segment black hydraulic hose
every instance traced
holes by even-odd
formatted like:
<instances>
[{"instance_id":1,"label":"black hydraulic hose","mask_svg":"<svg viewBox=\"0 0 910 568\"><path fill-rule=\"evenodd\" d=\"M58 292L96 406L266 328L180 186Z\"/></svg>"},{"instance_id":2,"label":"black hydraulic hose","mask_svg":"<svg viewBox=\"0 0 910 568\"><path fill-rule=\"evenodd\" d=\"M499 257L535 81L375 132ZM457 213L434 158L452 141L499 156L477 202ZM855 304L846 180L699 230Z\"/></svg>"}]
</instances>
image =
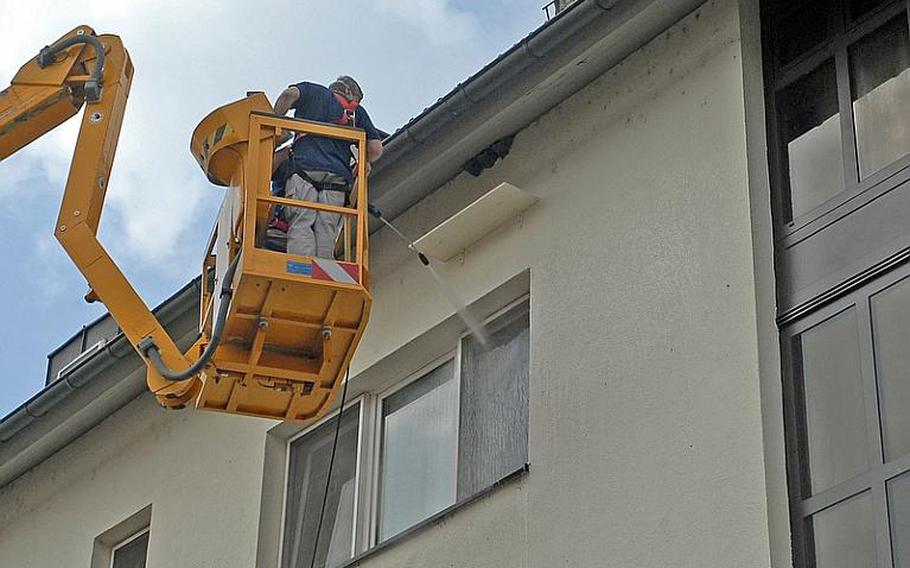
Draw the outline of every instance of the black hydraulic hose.
<instances>
[{"instance_id":1,"label":"black hydraulic hose","mask_svg":"<svg viewBox=\"0 0 910 568\"><path fill-rule=\"evenodd\" d=\"M167 380L174 381L186 380L195 375L210 361L221 342L231 298L233 293L232 282L240 256L239 253L226 270L221 286L219 310L214 323L211 339L199 359L182 371L172 371L163 360L159 350L150 336L139 343L138 348L147 356L161 376Z\"/></svg>"},{"instance_id":2,"label":"black hydraulic hose","mask_svg":"<svg viewBox=\"0 0 910 568\"><path fill-rule=\"evenodd\" d=\"M105 48L101 41L95 36L86 34L69 37L51 46L47 46L40 50L37 60L38 65L43 68L56 62L56 55L61 51L78 44L88 44L94 48L96 55L95 66L90 78L84 85L86 100L90 102L97 102L101 96L101 85L105 55Z\"/></svg>"}]
</instances>

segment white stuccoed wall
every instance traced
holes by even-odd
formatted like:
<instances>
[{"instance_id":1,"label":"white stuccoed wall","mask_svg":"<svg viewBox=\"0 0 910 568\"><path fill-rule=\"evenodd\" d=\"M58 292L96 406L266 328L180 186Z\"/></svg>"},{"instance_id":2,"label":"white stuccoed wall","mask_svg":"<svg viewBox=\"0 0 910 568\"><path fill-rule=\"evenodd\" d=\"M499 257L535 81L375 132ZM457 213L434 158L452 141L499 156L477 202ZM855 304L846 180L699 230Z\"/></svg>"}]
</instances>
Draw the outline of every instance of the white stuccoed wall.
<instances>
[{"instance_id":1,"label":"white stuccoed wall","mask_svg":"<svg viewBox=\"0 0 910 568\"><path fill-rule=\"evenodd\" d=\"M443 268L455 288L470 302L521 271L530 269L531 306L530 475L363 564L370 566L608 567L675 566L768 566L770 561L763 453L750 210L747 168L742 67L737 2L712 1L518 135L507 159L477 179L462 175L397 220L405 232L417 236L503 180L536 194L541 200L517 223L486 238L466 252L463 265L452 260ZM430 278L410 256L377 253L375 301L370 332L356 362L366 368L452 312ZM400 248L386 232L372 241L383 251Z\"/></svg>"},{"instance_id":2,"label":"white stuccoed wall","mask_svg":"<svg viewBox=\"0 0 910 568\"><path fill-rule=\"evenodd\" d=\"M764 567L770 561L763 450L752 226L747 171L743 83L737 2L718 0L708 4L519 134L509 157L479 178L461 175L396 220L405 232L418 236L503 180L538 195L540 201L522 219L479 241L463 257L441 268L466 301L475 301L519 273L530 270L531 306L530 473L405 540L362 561L363 567L399 567ZM0 566L88 566L93 537L152 502L153 506L149 567L252 567L255 561L266 421L201 413L163 414L149 397L141 397L63 451L0 492ZM370 326L355 362L355 374L395 355L399 347L452 315L429 275L385 230L372 240L376 296Z\"/></svg>"},{"instance_id":3,"label":"white stuccoed wall","mask_svg":"<svg viewBox=\"0 0 910 568\"><path fill-rule=\"evenodd\" d=\"M180 567L209 568L253 566L255 556L264 438L271 421L199 412L165 412L150 395L138 398L73 443L0 491L0 566L12 568L90 568L93 538L152 503L152 518L148 562L150 568Z\"/></svg>"}]
</instances>

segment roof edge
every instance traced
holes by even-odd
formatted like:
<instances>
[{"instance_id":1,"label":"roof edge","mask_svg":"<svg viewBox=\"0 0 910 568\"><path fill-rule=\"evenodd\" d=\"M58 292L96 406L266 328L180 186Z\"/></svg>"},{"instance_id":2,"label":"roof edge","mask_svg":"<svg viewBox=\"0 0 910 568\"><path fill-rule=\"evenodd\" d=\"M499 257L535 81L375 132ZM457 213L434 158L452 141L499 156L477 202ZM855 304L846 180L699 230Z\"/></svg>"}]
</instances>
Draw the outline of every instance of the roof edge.
<instances>
[{"instance_id":1,"label":"roof edge","mask_svg":"<svg viewBox=\"0 0 910 568\"><path fill-rule=\"evenodd\" d=\"M548 21L415 117L386 140L383 158L375 164L371 178L371 199L389 219L393 219L460 173L464 163L496 140L514 134L611 68L701 5L704 0L578 0L555 18Z\"/></svg>"},{"instance_id":2,"label":"roof edge","mask_svg":"<svg viewBox=\"0 0 910 568\"><path fill-rule=\"evenodd\" d=\"M135 358L129 368L140 369L142 364L123 332L118 332L105 346L68 371L63 377L47 386L0 420L0 487L5 485L56 451L61 445L71 441L102 420L116 409L107 400L97 404L98 391L105 380L117 363L128 357ZM187 317L195 318L200 291L200 278L196 278L155 308L154 313L173 337L175 328L187 329ZM82 414L78 427L70 428L61 436L57 431L71 419L72 402L81 397L85 398L79 407ZM124 383L126 376L116 377L110 384ZM52 443L41 443L52 437L58 437L59 441ZM177 339L186 341L184 330ZM136 376L140 379L145 375L140 373ZM142 385L138 385L137 391L141 392Z\"/></svg>"}]
</instances>

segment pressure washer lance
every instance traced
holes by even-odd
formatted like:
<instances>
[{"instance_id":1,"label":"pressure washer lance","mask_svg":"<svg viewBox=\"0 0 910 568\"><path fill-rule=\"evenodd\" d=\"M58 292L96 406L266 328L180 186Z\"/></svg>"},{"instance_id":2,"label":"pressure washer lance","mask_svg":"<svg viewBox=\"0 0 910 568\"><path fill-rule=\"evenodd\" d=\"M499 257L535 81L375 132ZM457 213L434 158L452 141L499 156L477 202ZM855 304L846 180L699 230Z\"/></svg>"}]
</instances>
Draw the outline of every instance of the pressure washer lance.
<instances>
[{"instance_id":1,"label":"pressure washer lance","mask_svg":"<svg viewBox=\"0 0 910 568\"><path fill-rule=\"evenodd\" d=\"M380 210L374 205L368 204L368 212L383 223L406 243L407 247L416 254L421 263L427 268L452 306L471 331L472 334L483 347L487 347L489 338L484 326L474 315L470 313L463 302L442 277L430 264L429 259L416 247L415 243L384 218Z\"/></svg>"},{"instance_id":2,"label":"pressure washer lance","mask_svg":"<svg viewBox=\"0 0 910 568\"><path fill-rule=\"evenodd\" d=\"M407 247L416 254L423 265L429 267L429 260L422 252L418 250L414 242L411 240L383 217L381 212L374 204L368 204L367 211L374 217L383 223L407 244Z\"/></svg>"}]
</instances>

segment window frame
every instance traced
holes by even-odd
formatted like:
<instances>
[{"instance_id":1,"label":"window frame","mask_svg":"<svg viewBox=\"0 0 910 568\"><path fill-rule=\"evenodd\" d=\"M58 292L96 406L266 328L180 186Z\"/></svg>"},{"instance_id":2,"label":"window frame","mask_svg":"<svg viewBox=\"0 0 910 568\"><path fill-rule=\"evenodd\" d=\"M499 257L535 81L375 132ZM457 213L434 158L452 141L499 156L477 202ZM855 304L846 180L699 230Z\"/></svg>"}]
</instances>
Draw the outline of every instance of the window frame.
<instances>
[{"instance_id":1,"label":"window frame","mask_svg":"<svg viewBox=\"0 0 910 568\"><path fill-rule=\"evenodd\" d=\"M873 530L878 566L893 566L893 555L891 521L889 517L888 482L910 471L910 453L886 462L882 438L882 421L878 371L875 356L874 322L871 303L875 296L903 283L910 284L910 265L905 264L807 316L781 329L780 337L784 386L783 394L790 515L795 566L814 566L814 542L810 527L811 516L867 492L871 493L873 512ZM800 362L797 345L800 335L844 313L852 308L856 312L867 446L869 467L862 473L809 495L809 457L805 438L806 430L805 394L802 375L797 368Z\"/></svg>"},{"instance_id":2,"label":"window frame","mask_svg":"<svg viewBox=\"0 0 910 568\"><path fill-rule=\"evenodd\" d=\"M110 558L108 565L108 568L116 568L114 563L116 558L117 551L123 548L138 539L147 534L150 534L150 526L146 526L128 537L119 542L111 547ZM146 546L145 564L147 564L148 556L148 546Z\"/></svg>"},{"instance_id":3,"label":"window frame","mask_svg":"<svg viewBox=\"0 0 910 568\"><path fill-rule=\"evenodd\" d=\"M279 567L284 560L285 533L287 526L288 500L288 492L290 481L290 471L292 458L291 449L294 442L314 432L322 426L330 422L338 420L342 408L336 407L317 421L289 437L285 445L285 453L282 496L281 505L281 518L279 534L279 547L278 551ZM352 518L352 539L351 550L352 558L357 555L358 543L358 518L361 506L360 500L362 489L362 470L361 449L364 443L364 431L363 426L367 394L363 394L345 402L345 412L354 405L359 403L357 421L358 428L354 480L354 506Z\"/></svg>"},{"instance_id":4,"label":"window frame","mask_svg":"<svg viewBox=\"0 0 910 568\"><path fill-rule=\"evenodd\" d=\"M461 408L461 344L464 334L459 339L457 348L435 359L431 362L392 386L377 394L377 403L373 427L375 432L373 454L375 458L375 469L372 476L373 487L372 496L372 501L370 505L371 513L369 521L370 531L370 549L375 547L394 538L410 529L412 525L382 541L379 538L379 517L381 502L383 415L385 400L391 396L420 380L436 369L441 367L453 359L453 370L456 392L456 398L455 403L457 411L456 417L460 416ZM460 421L456 419L455 430L456 447L455 458L456 488L456 496L453 506L457 501L457 477L459 453L456 448L460 433ZM448 509L451 505L443 509Z\"/></svg>"},{"instance_id":5,"label":"window frame","mask_svg":"<svg viewBox=\"0 0 910 568\"><path fill-rule=\"evenodd\" d=\"M903 13L910 29L910 0L892 0L851 21L848 14L849 4L848 0L839 0L831 11L826 40L781 67L776 60L776 34L774 24L808 4L808 0L803 0L779 14L764 14L762 18L763 37L772 39L765 42L764 55L766 69L765 94L767 113L768 158L772 183L775 189L772 193L772 206L776 239L786 246L790 246L875 199L895 186L910 179L910 152L860 179L849 65L849 49L851 45L873 33L887 22ZM797 217L792 217L788 173L784 165L782 130L779 123L777 99L779 93L818 68L828 60L833 60L835 65L844 183L844 189Z\"/></svg>"},{"instance_id":6,"label":"window frame","mask_svg":"<svg viewBox=\"0 0 910 568\"><path fill-rule=\"evenodd\" d=\"M379 522L383 405L385 399L419 380L432 371L452 360L456 392L457 419L455 426L456 441L460 441L461 428L462 376L462 352L465 339L472 335L469 329L457 333L455 346L418 367L393 384L373 390L366 384L363 391L345 403L345 412L352 404L359 404L357 448L356 453L352 556L342 567L354 565L363 558L402 540L438 519L444 517L482 497L508 481L528 471L528 463L524 463L520 469L511 472L472 495L459 500L457 493L457 482L459 451L455 456L456 494L455 501L444 509L419 521L383 541L379 541ZM291 448L294 443L329 422L338 419L339 411L337 407L317 421L286 438L284 445L283 478L278 539L278 561L280 566L284 560L289 488L290 484ZM528 330L531 334L531 316L530 292L525 292L482 319L486 326L507 315L524 303L529 321ZM533 358L529 355L529 374ZM532 341L529 334L529 348ZM524 435L530 436L530 429Z\"/></svg>"}]
</instances>

